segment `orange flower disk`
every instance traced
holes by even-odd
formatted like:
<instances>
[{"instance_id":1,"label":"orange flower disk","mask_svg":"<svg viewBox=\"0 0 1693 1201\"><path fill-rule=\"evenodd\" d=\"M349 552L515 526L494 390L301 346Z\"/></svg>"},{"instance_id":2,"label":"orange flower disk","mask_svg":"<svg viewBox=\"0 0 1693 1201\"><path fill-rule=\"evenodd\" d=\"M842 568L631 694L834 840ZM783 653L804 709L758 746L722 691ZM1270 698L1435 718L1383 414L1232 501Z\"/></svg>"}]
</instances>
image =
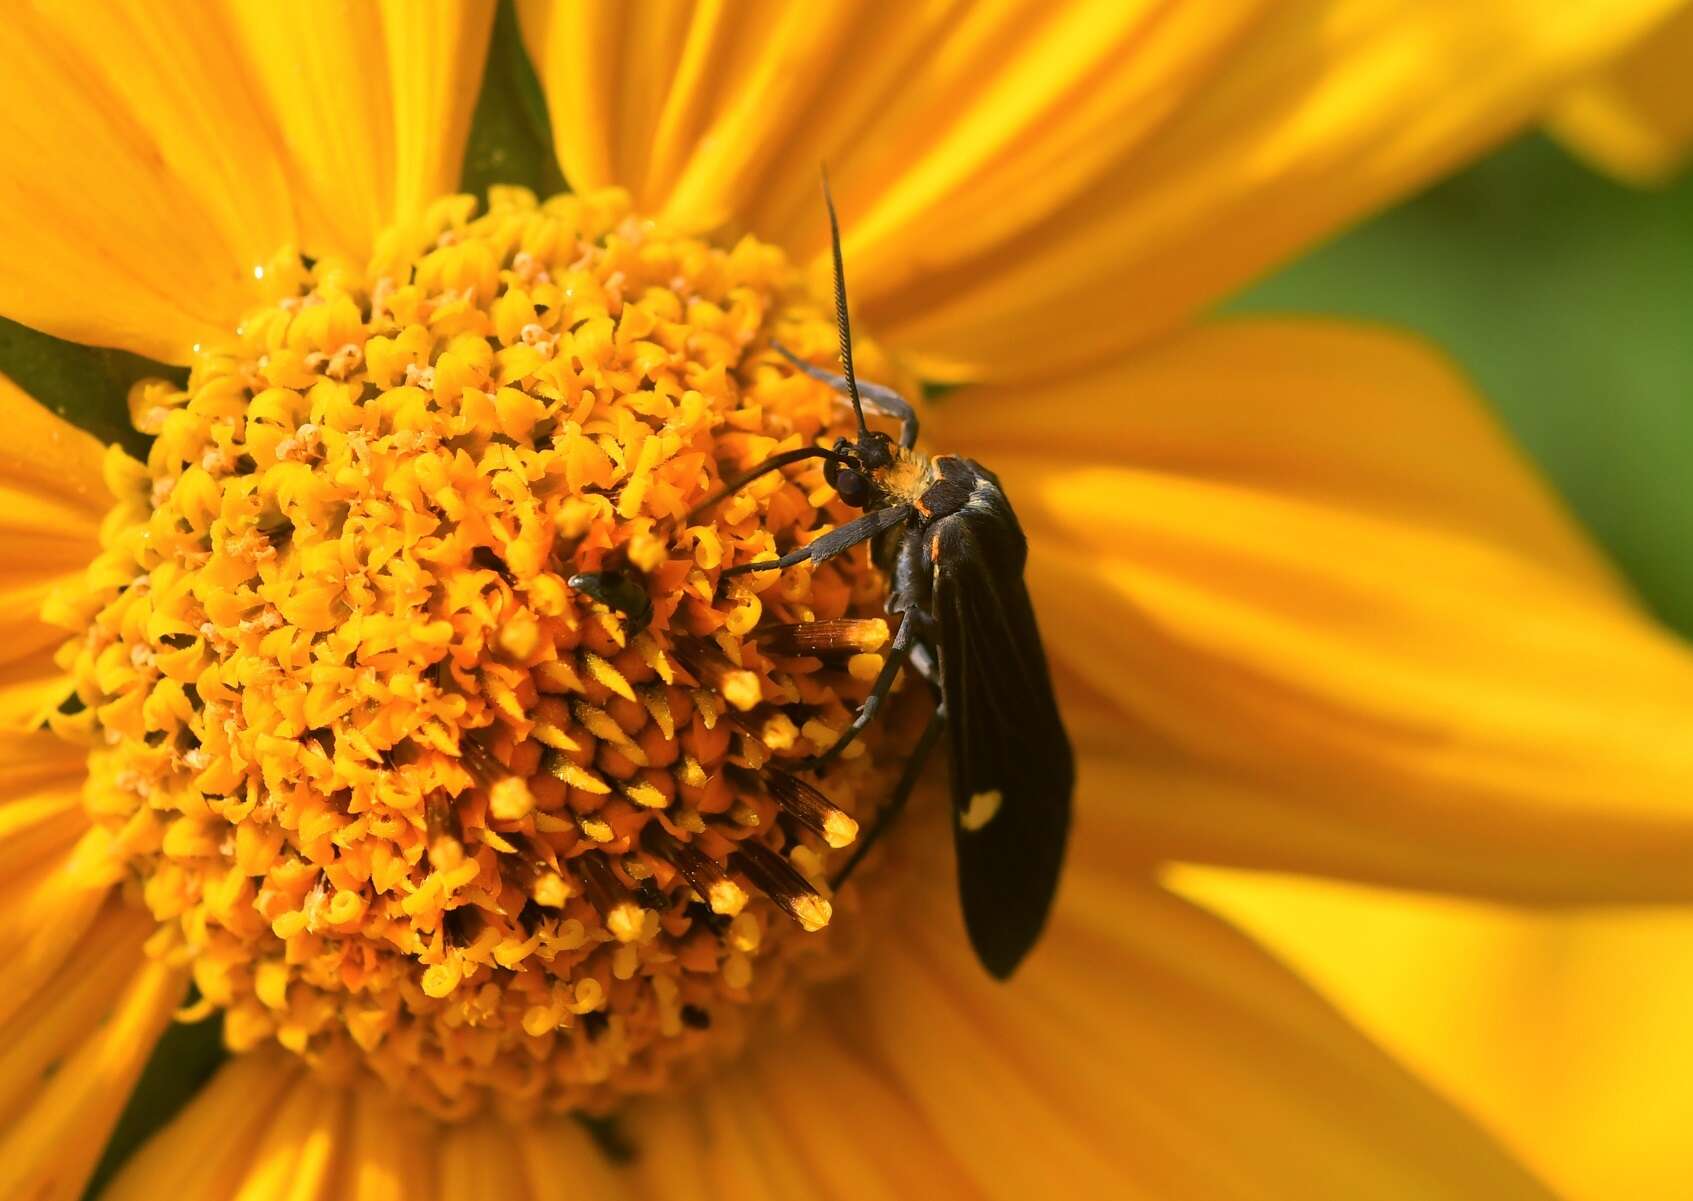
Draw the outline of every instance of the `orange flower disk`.
<instances>
[{"instance_id":1,"label":"orange flower disk","mask_svg":"<svg viewBox=\"0 0 1693 1201\"><path fill-rule=\"evenodd\" d=\"M440 201L419 226L390 233L369 272L283 255L265 273L277 302L245 321L234 349L200 355L185 391L154 380L131 395L136 425L157 437L145 466L114 450L107 479L119 501L82 588L53 605L54 619L77 633L62 653L86 710L55 719L64 733L94 735L87 803L161 928L153 951L189 962L204 1006L226 1010L226 1040L239 1050L273 1039L338 1074L365 1063L392 1086L445 1117L472 1113L493 1097L508 1111L599 1109L731 1052L792 982L834 972L850 952L829 938L829 873L888 783L874 737L816 786L783 768L828 746L880 665L882 580L862 551L820 567L717 584L717 568L803 542L845 514L816 470L767 477L695 515L726 475L845 427L832 394L781 366L768 344L827 345L831 330L780 251L747 239L730 249L664 235L632 216L622 192L552 199L502 189L478 219L470 196ZM655 598L648 628L568 587L572 574L621 571Z\"/></svg>"}]
</instances>

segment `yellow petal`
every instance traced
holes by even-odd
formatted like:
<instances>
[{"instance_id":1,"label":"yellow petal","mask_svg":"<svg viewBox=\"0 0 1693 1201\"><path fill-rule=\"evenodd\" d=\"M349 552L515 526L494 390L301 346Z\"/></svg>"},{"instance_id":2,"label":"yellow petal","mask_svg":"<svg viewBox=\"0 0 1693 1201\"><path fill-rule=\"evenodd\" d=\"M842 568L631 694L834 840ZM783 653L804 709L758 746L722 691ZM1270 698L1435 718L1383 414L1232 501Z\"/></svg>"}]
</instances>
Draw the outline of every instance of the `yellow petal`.
<instances>
[{"instance_id":1,"label":"yellow petal","mask_svg":"<svg viewBox=\"0 0 1693 1201\"><path fill-rule=\"evenodd\" d=\"M267 111L288 150L291 188L300 199L305 247L332 249L363 259L378 232L456 188L464 143L482 74L493 17L493 0L400 0L349 6L334 0L276 4L266 0L242 0L230 10L236 41L251 64Z\"/></svg>"},{"instance_id":2,"label":"yellow petal","mask_svg":"<svg viewBox=\"0 0 1693 1201\"><path fill-rule=\"evenodd\" d=\"M50 733L0 733L0 960L8 971L0 997L0 1197L72 1200L82 1189L143 1065L187 988L183 973L147 959L144 943L155 928L147 914L112 895L112 876L103 870L101 836L90 832L81 805L83 753Z\"/></svg>"},{"instance_id":3,"label":"yellow petal","mask_svg":"<svg viewBox=\"0 0 1693 1201\"><path fill-rule=\"evenodd\" d=\"M545 89L561 168L576 190L611 185L630 187L644 212L662 213L683 227L702 231L722 223L743 207L782 140L779 131L799 121L835 76L851 74L832 69L848 45L857 14L849 4L801 6L766 0L745 4L644 2L520 0L518 7L525 43Z\"/></svg>"},{"instance_id":4,"label":"yellow petal","mask_svg":"<svg viewBox=\"0 0 1693 1201\"><path fill-rule=\"evenodd\" d=\"M1523 912L1503 906L1283 876L1189 868L1173 873L1173 886L1250 932L1385 1047L1496 1132L1569 1201L1634 1201L1686 1194L1686 1116L1693 1108L1693 1033L1686 1018L1693 1003L1693 913L1682 907Z\"/></svg>"},{"instance_id":5,"label":"yellow petal","mask_svg":"<svg viewBox=\"0 0 1693 1201\"><path fill-rule=\"evenodd\" d=\"M239 63L231 58L215 11L139 2L117 6L18 6L0 32L0 211L0 240L13 249L0 260L0 313L62 337L183 363L193 344L228 327L246 306L252 266L294 239L286 189Z\"/></svg>"},{"instance_id":6,"label":"yellow petal","mask_svg":"<svg viewBox=\"0 0 1693 1201\"><path fill-rule=\"evenodd\" d=\"M1081 186L1174 108L1259 4L1254 0L1185 7L1104 0L1060 6L1007 3L897 7L681 4L527 4L521 9L528 43L548 91L562 165L573 182L630 186L641 206L692 228L709 228L734 216L763 235L818 249L821 231L816 164L828 159L841 197L855 213L852 245L867 247L970 193L997 195L998 203L974 236L983 242L1020 227Z\"/></svg>"},{"instance_id":7,"label":"yellow petal","mask_svg":"<svg viewBox=\"0 0 1693 1201\"><path fill-rule=\"evenodd\" d=\"M0 991L0 1023L10 1023L49 977L74 958L76 947L91 927L112 881L100 862L101 836L91 832L81 803L81 789L86 772L84 753L49 732L0 732L0 905L0 962L8 966L8 986Z\"/></svg>"},{"instance_id":8,"label":"yellow petal","mask_svg":"<svg viewBox=\"0 0 1693 1201\"><path fill-rule=\"evenodd\" d=\"M1479 4L1464 0L1302 0L1274 5L1182 109L1072 201L981 255L937 265L930 248L939 221L907 230L907 237L860 269L876 293L863 299L866 321L890 345L909 349L929 378L1031 377L1062 363L1092 360L1178 324L1313 241L1452 169L1534 117L1561 87L1626 44L1675 5L1654 0L1519 0ZM955 212L944 219L967 228L975 213Z\"/></svg>"},{"instance_id":9,"label":"yellow petal","mask_svg":"<svg viewBox=\"0 0 1693 1201\"><path fill-rule=\"evenodd\" d=\"M1639 184L1662 183L1684 163L1693 140L1693 89L1687 77L1688 64L1693 61L1693 9L1685 9L1559 102L1548 121L1552 133L1596 165L1626 181Z\"/></svg>"},{"instance_id":10,"label":"yellow petal","mask_svg":"<svg viewBox=\"0 0 1693 1201\"><path fill-rule=\"evenodd\" d=\"M1049 931L1009 984L988 978L963 937L948 855L924 851L925 876L899 913L898 933L875 946L864 977L827 1007L836 1031L855 1045L911 1113L898 1119L965 1175L966 1188L995 1199L1069 1196L1214 1201L1242 1198L1547 1197L1543 1190L1468 1121L1369 1043L1284 970L1224 924L1169 895L1128 866L1134 853L1095 819L1122 799L1083 785L1072 860ZM824 1196L858 1195L832 1178L829 1157L811 1156ZM901 1138L859 1152L865 1160L908 1153ZM769 1117L786 1134L804 1119L779 1109Z\"/></svg>"},{"instance_id":11,"label":"yellow petal","mask_svg":"<svg viewBox=\"0 0 1693 1201\"><path fill-rule=\"evenodd\" d=\"M1569 520L1444 363L1408 340L1359 327L1270 321L1201 328L1127 362L1039 390L960 391L935 408L931 444L977 457L998 472L1030 535L1029 581L1056 669L1115 713L1114 723L1089 735L1097 746L1117 749L1123 803L1167 855L1322 871L1443 887L1561 898L1690 895L1693 840L1693 656L1630 602Z\"/></svg>"},{"instance_id":12,"label":"yellow petal","mask_svg":"<svg viewBox=\"0 0 1693 1201\"><path fill-rule=\"evenodd\" d=\"M184 992L185 976L148 960L142 946L155 927L146 913L115 898L101 834L90 831L81 803L84 753L48 732L0 732L0 961L6 968L5 986L0 989L0 1197L78 1198L142 1066Z\"/></svg>"},{"instance_id":13,"label":"yellow petal","mask_svg":"<svg viewBox=\"0 0 1693 1201\"><path fill-rule=\"evenodd\" d=\"M261 3L247 9L128 2L115 5L74 3L19 9L0 32L0 202L0 239L17 249L0 264L0 314L75 341L121 347L167 362L188 362L194 344L225 336L255 299L255 269L285 247L364 254L378 229L453 188L483 61L493 4L444 0L376 7Z\"/></svg>"},{"instance_id":14,"label":"yellow petal","mask_svg":"<svg viewBox=\"0 0 1693 1201\"><path fill-rule=\"evenodd\" d=\"M154 926L146 914L113 898L69 951L56 973L27 984L8 979L7 993L18 990L17 1003L0 1032L0 1196L72 1201L79 1197L143 1065L186 990L186 975L147 958L143 945ZM7 924L20 916L6 911Z\"/></svg>"},{"instance_id":15,"label":"yellow petal","mask_svg":"<svg viewBox=\"0 0 1693 1201\"><path fill-rule=\"evenodd\" d=\"M142 946L155 927L147 915L112 896L113 872L103 858L104 836L90 830L80 801L86 755L51 733L0 731L0 959L6 974L0 993L0 1196L71 1200L79 1196L138 1073L186 988L183 974L148 961Z\"/></svg>"},{"instance_id":16,"label":"yellow petal","mask_svg":"<svg viewBox=\"0 0 1693 1201\"><path fill-rule=\"evenodd\" d=\"M182 1197L205 1201L317 1201L354 1197L362 1201L616 1201L625 1195L622 1182L577 1122L561 1117L524 1125L491 1114L463 1124L441 1125L370 1080L343 1085L313 1074L298 1057L273 1049L244 1054L230 1061L186 1108L127 1163L104 1198L113 1201Z\"/></svg>"},{"instance_id":17,"label":"yellow petal","mask_svg":"<svg viewBox=\"0 0 1693 1201\"><path fill-rule=\"evenodd\" d=\"M16 883L48 862L68 852L88 828L80 792L86 773L85 752L50 733L0 731L0 846L0 879L8 882L3 896L17 897ZM18 930L14 921L8 935L35 938L40 930ZM7 999L0 997L0 1021L9 1012ZM17 943L5 947L8 961L17 956ZM63 896L55 896L54 903L62 908Z\"/></svg>"},{"instance_id":18,"label":"yellow petal","mask_svg":"<svg viewBox=\"0 0 1693 1201\"><path fill-rule=\"evenodd\" d=\"M129 1160L103 1196L108 1201L131 1198L190 1197L205 1201L237 1196L246 1181L269 1181L279 1165L255 1161L267 1128L298 1136L302 1125L309 1124L310 1114L301 1115L301 1105L318 1104L324 1122L341 1118L341 1111L308 1080L303 1062L279 1050L240 1055L229 1061L174 1119ZM296 1196L275 1187L254 1189L248 1194L254 1200ZM316 1194L302 1190L297 1196L310 1197ZM304 1147L287 1146L284 1154Z\"/></svg>"},{"instance_id":19,"label":"yellow petal","mask_svg":"<svg viewBox=\"0 0 1693 1201\"><path fill-rule=\"evenodd\" d=\"M1176 323L1312 240L1432 178L1540 112L1552 93L1668 12L1672 0L1296 0L1292 2L1000 4L897 6L562 3L528 0L519 6L526 41L546 89L561 163L575 185L628 185L643 208L696 230L729 223L820 258L825 227L817 195L817 163L828 161L842 206L852 291L870 326L935 378L1025 375L1116 349Z\"/></svg>"},{"instance_id":20,"label":"yellow petal","mask_svg":"<svg viewBox=\"0 0 1693 1201\"><path fill-rule=\"evenodd\" d=\"M0 623L0 728L34 728L70 691L67 676L53 663L54 652L65 639L65 632L40 621L41 606L53 589L78 578L99 550L99 522L113 502L102 480L103 449L95 439L45 409L0 375L0 407L8 416L7 436L0 443L0 612L6 616Z\"/></svg>"},{"instance_id":21,"label":"yellow petal","mask_svg":"<svg viewBox=\"0 0 1693 1201\"><path fill-rule=\"evenodd\" d=\"M857 1201L897 1201L918 1197L941 1201L984 1197L959 1153L940 1144L934 1128L883 1066L852 1043L853 1020L837 1023L818 1015L718 1076L694 1097L662 1099L640 1107L625 1126L635 1140L636 1195L694 1201L733 1196L739 1201L781 1201L849 1197Z\"/></svg>"}]
</instances>

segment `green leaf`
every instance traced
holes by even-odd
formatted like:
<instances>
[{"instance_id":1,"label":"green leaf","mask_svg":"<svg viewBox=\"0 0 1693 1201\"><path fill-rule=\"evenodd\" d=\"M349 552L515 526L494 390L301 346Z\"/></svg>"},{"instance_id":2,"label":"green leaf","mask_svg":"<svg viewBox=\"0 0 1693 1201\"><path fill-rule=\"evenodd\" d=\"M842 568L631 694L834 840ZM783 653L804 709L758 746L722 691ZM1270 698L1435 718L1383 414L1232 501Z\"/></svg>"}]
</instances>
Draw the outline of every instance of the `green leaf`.
<instances>
[{"instance_id":1,"label":"green leaf","mask_svg":"<svg viewBox=\"0 0 1693 1201\"><path fill-rule=\"evenodd\" d=\"M143 378L165 378L184 385L188 373L123 351L84 346L59 339L0 317L0 371L44 405L105 442L117 442L139 457L145 456L150 440L133 429L128 420L127 395L131 384Z\"/></svg>"},{"instance_id":2,"label":"green leaf","mask_svg":"<svg viewBox=\"0 0 1693 1201\"><path fill-rule=\"evenodd\" d=\"M1687 487L1693 424L1693 176L1655 193L1625 188L1588 170L1544 137L1532 136L1300 260L1226 306L1233 312L1298 311L1380 319L1421 332L1453 355L1658 614L1683 633L1693 634L1693 488Z\"/></svg>"},{"instance_id":3,"label":"green leaf","mask_svg":"<svg viewBox=\"0 0 1693 1201\"><path fill-rule=\"evenodd\" d=\"M490 185L515 184L529 187L543 198L565 190L566 184L557 164L542 90L522 44L512 3L508 0L499 6L483 83L472 122L461 179L461 189L482 196Z\"/></svg>"},{"instance_id":4,"label":"green leaf","mask_svg":"<svg viewBox=\"0 0 1693 1201\"><path fill-rule=\"evenodd\" d=\"M130 1155L149 1137L164 1126L196 1094L228 1056L221 1041L221 1016L190 1024L175 1024L169 1027L154 1050L119 1120L83 1195L86 1201L98 1196Z\"/></svg>"}]
</instances>

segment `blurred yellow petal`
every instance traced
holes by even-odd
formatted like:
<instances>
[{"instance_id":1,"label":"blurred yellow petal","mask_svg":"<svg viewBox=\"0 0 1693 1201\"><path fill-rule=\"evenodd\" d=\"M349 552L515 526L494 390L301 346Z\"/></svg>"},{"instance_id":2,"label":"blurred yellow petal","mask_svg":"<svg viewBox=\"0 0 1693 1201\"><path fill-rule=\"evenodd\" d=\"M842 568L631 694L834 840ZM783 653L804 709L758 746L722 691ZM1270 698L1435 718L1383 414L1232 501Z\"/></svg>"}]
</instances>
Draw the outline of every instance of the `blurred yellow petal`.
<instances>
[{"instance_id":1,"label":"blurred yellow petal","mask_svg":"<svg viewBox=\"0 0 1693 1201\"><path fill-rule=\"evenodd\" d=\"M734 1196L738 1201L791 1201L812 1196L964 1198L982 1195L964 1188L957 1167L927 1141L911 1110L867 1064L830 1035L818 1045L780 1043L782 1055L761 1057L757 1071L730 1070L696 1099L666 1098L635 1107L616 1122L637 1152L628 1164L613 1163L571 1117L511 1122L492 1114L461 1125L440 1125L374 1083L340 1087L319 1081L286 1052L262 1051L233 1059L192 1103L127 1165L107 1198L193 1197L197 1199L288 1197L294 1201L352 1195L367 1201L598 1201L661 1196L678 1201ZM790 1103L816 1099L827 1088L827 1111ZM854 1109L859 1101L877 1101L886 1108ZM897 1148L901 1159L881 1158ZM839 1123L818 1119L838 1113Z\"/></svg>"},{"instance_id":2,"label":"blurred yellow petal","mask_svg":"<svg viewBox=\"0 0 1693 1201\"><path fill-rule=\"evenodd\" d=\"M0 731L0 844L0 877L14 884L69 852L88 827L80 792L86 772L85 752L50 733ZM21 946L49 947L62 939L35 929L19 929L15 927L0 933L0 946L14 965L20 954L29 962L41 962L40 957L20 950ZM0 993L0 1021L11 1012L16 997ZM55 892L50 899L50 908L65 913L64 896ZM6 893L15 904L24 890L14 888Z\"/></svg>"},{"instance_id":3,"label":"blurred yellow petal","mask_svg":"<svg viewBox=\"0 0 1693 1201\"><path fill-rule=\"evenodd\" d=\"M560 165L575 190L612 185L631 187L641 206L694 230L710 229L742 208L781 144L780 131L801 120L832 80L852 74L840 69L861 16L855 5L841 3L801 6L778 2L672 4L662 0L625 4L614 0L568 3L522 0L518 6L526 44L546 90ZM919 12L908 16L919 28L929 28L935 16ZM805 167L815 177L816 156Z\"/></svg>"},{"instance_id":4,"label":"blurred yellow petal","mask_svg":"<svg viewBox=\"0 0 1693 1201\"><path fill-rule=\"evenodd\" d=\"M186 974L148 958L142 946L154 927L148 915L113 898L56 973L19 997L22 1003L0 1031L0 1196L46 1201L76 1201L141 1070L186 990ZM19 986L8 980L8 992Z\"/></svg>"},{"instance_id":5,"label":"blurred yellow petal","mask_svg":"<svg viewBox=\"0 0 1693 1201\"><path fill-rule=\"evenodd\" d=\"M134 0L116 6L69 4L17 9L0 29L0 54L8 64L0 92L0 239L29 251L7 255L0 269L0 314L74 341L122 347L164 361L188 362L195 344L226 336L255 298L254 271L284 247L366 254L377 231L454 187L491 27L491 2L368 5L259 3L245 7L157 5Z\"/></svg>"},{"instance_id":6,"label":"blurred yellow petal","mask_svg":"<svg viewBox=\"0 0 1693 1201\"><path fill-rule=\"evenodd\" d=\"M1234 1198L1540 1198L1549 1196L1479 1130L1375 1048L1283 969L1222 923L1155 887L1131 866L1137 849L1122 844L1105 818L1122 799L1102 789L1084 758L1073 858L1049 932L1009 984L984 974L964 939L948 857L924 851L924 876L898 909L898 934L875 945L863 979L827 1003L833 1026L888 1082L912 1116L900 1119L958 1165L973 1193L1001 1199L1059 1196L1225 1201ZM823 1196L858 1195L831 1177L818 1156ZM890 1158L903 1150L893 1141L867 1158Z\"/></svg>"},{"instance_id":7,"label":"blurred yellow petal","mask_svg":"<svg viewBox=\"0 0 1693 1201\"><path fill-rule=\"evenodd\" d=\"M528 0L520 6L526 41L547 91L560 159L572 183L629 185L641 206L694 229L729 223L819 258L825 229L816 196L817 163L829 162L841 203L855 301L878 334L934 378L1029 375L1121 348L1177 323L1316 238L1447 170L1542 111L1549 96L1669 12L1673 0L1302 0L1290 3L889 5L679 5L567 4Z\"/></svg>"},{"instance_id":8,"label":"blurred yellow petal","mask_svg":"<svg viewBox=\"0 0 1693 1201\"><path fill-rule=\"evenodd\" d=\"M91 831L80 798L86 770L84 751L45 731L0 733L0 900L0 961L8 965L8 986L0 991L0 1023L10 1024L29 1003L29 999L56 972L74 960L76 945L88 932L108 893L111 880L98 861L104 843Z\"/></svg>"},{"instance_id":9,"label":"blurred yellow petal","mask_svg":"<svg viewBox=\"0 0 1693 1201\"><path fill-rule=\"evenodd\" d=\"M850 1034L854 1021L814 1016L719 1075L695 1096L657 1100L636 1109L624 1127L635 1138L636 1195L694 1201L733 1196L739 1201L793 1201L847 1197L859 1201L899 1201L916 1196L934 1201L969 1201L994 1195L973 1179L965 1157L938 1141L936 1129L881 1063L854 1047Z\"/></svg>"},{"instance_id":10,"label":"blurred yellow petal","mask_svg":"<svg viewBox=\"0 0 1693 1201\"><path fill-rule=\"evenodd\" d=\"M267 1129L298 1125L300 1103L319 1105L325 1122L342 1116L310 1082L304 1064L283 1052L269 1052L240 1055L229 1061L163 1131L133 1156L103 1196L108 1201L126 1198L191 1197L204 1201L235 1196L247 1178L263 1178L268 1166L253 1161ZM406 1134L404 1116L397 1114L392 1138L397 1144ZM254 1201L284 1192L253 1189ZM290 1156L301 1148L285 1147L282 1154ZM303 1189L298 1195L304 1199L318 1194Z\"/></svg>"},{"instance_id":11,"label":"blurred yellow petal","mask_svg":"<svg viewBox=\"0 0 1693 1201\"><path fill-rule=\"evenodd\" d=\"M1693 916L1683 908L1627 908L1525 912L1502 906L1276 875L1183 867L1171 874L1175 888L1245 929L1302 975L1379 1043L1491 1128L1569 1201L1633 1201L1684 1195L1686 1116L1693 1107L1693 1034L1687 1019L1693 1003Z\"/></svg>"},{"instance_id":12,"label":"blurred yellow petal","mask_svg":"<svg viewBox=\"0 0 1693 1201\"><path fill-rule=\"evenodd\" d=\"M439 197L458 189L466 142L484 70L495 7L493 0L401 0L382 5L382 29L386 42L393 117L393 205L374 231L419 213Z\"/></svg>"},{"instance_id":13,"label":"blurred yellow petal","mask_svg":"<svg viewBox=\"0 0 1693 1201\"><path fill-rule=\"evenodd\" d=\"M1693 84L1688 77L1689 64L1693 64L1693 8L1686 9L1559 102L1549 121L1550 131L1594 164L1628 182L1639 184L1662 183L1684 163L1693 137Z\"/></svg>"},{"instance_id":14,"label":"blurred yellow petal","mask_svg":"<svg viewBox=\"0 0 1693 1201\"><path fill-rule=\"evenodd\" d=\"M186 362L193 345L231 326L249 302L252 268L294 237L286 184L239 61L231 55L215 9L138 2L116 6L11 6L0 32L0 210L0 240L12 249L0 260L0 314L68 339L126 349L167 361Z\"/></svg>"},{"instance_id":15,"label":"blurred yellow petal","mask_svg":"<svg viewBox=\"0 0 1693 1201\"><path fill-rule=\"evenodd\" d=\"M579 1123L568 1117L521 1123L490 1114L459 1124L439 1124L372 1081L344 1086L314 1074L295 1056L274 1048L233 1058L176 1118L125 1165L103 1201L181 1197L204 1201L318 1201L355 1197L362 1201L614 1201L627 1195L623 1183Z\"/></svg>"},{"instance_id":16,"label":"blurred yellow petal","mask_svg":"<svg viewBox=\"0 0 1693 1201\"><path fill-rule=\"evenodd\" d=\"M627 185L645 209L700 230L736 218L761 234L815 250L821 242L816 167L825 157L834 171L841 200L854 212L852 247L877 245L964 192L998 197L978 240L1021 227L1085 184L1178 104L1259 7L1261 0L1182 6L1112 0L1055 6L1016 3L889 5L686 5L525 3L521 8L528 45L549 91L561 161L572 182Z\"/></svg>"},{"instance_id":17,"label":"blurred yellow petal","mask_svg":"<svg viewBox=\"0 0 1693 1201\"><path fill-rule=\"evenodd\" d=\"M142 946L155 927L148 914L119 900L110 889L116 875L103 858L104 836L90 831L81 801L85 754L51 733L0 733L0 961L6 965L6 984L0 991L0 1196L72 1200L80 1194L145 1059L184 994L186 975L149 960Z\"/></svg>"},{"instance_id":18,"label":"blurred yellow petal","mask_svg":"<svg viewBox=\"0 0 1693 1201\"><path fill-rule=\"evenodd\" d=\"M1419 345L1382 331L1320 323L1252 321L1199 329L1126 362L1041 389L969 390L936 405L927 431L934 445L978 457L999 473L1030 534L1029 580L1055 667L1116 714L1089 738L1118 755L1121 795L1164 854L1554 898L1693 895L1693 746L1684 736L1693 707L1693 656L1629 600L1547 490L1492 426L1463 382ZM1191 765L1200 778L1170 787Z\"/></svg>"},{"instance_id":19,"label":"blurred yellow petal","mask_svg":"<svg viewBox=\"0 0 1693 1201\"><path fill-rule=\"evenodd\" d=\"M1220 923L1157 888L1134 867L1138 849L1124 843L1112 813L1119 802L1084 759L1074 860L1049 934L1009 985L991 980L974 959L963 934L948 855L931 853L945 827L929 819L944 802L932 793L919 800L892 845L924 848L922 873L881 930L861 978L818 991L815 1012L790 1033L767 1040L693 1096L645 1102L620 1126L631 1142L637 1194L688 1201L865 1198L1003 1199L1060 1196L1216 1201L1272 1195L1303 1198L1548 1197L1484 1135L1364 1040L1285 971Z\"/></svg>"},{"instance_id":20,"label":"blurred yellow petal","mask_svg":"<svg viewBox=\"0 0 1693 1201\"><path fill-rule=\"evenodd\" d=\"M105 451L95 439L45 409L0 375L0 402L10 422L6 438L0 441L0 611L6 615L0 626L0 728L33 728L70 693L68 677L54 662L54 653L65 640L65 632L39 620L43 602L56 587L78 578L99 550L99 524L112 502L100 475Z\"/></svg>"},{"instance_id":21,"label":"blurred yellow petal","mask_svg":"<svg viewBox=\"0 0 1693 1201\"><path fill-rule=\"evenodd\" d=\"M908 228L900 245L859 267L865 318L887 344L911 350L914 363L930 378L1035 377L1065 363L1096 359L1178 324L1314 241L1446 172L1539 114L1550 95L1675 7L1658 1L1619 4L1611 0L1516 0L1478 5L1467 0L1315 0L1280 4L1220 63L1209 85L1076 199L982 255L938 264L929 249L942 221L968 229L980 210L954 211Z\"/></svg>"},{"instance_id":22,"label":"blurred yellow petal","mask_svg":"<svg viewBox=\"0 0 1693 1201\"><path fill-rule=\"evenodd\" d=\"M422 210L432 200L455 189L470 118L481 79L492 21L493 0L388 0L380 4L348 5L337 0L306 0L282 5L263 0L242 0L231 8L232 23L288 152L291 187L305 213L304 246L335 250L363 259L381 230Z\"/></svg>"}]
</instances>

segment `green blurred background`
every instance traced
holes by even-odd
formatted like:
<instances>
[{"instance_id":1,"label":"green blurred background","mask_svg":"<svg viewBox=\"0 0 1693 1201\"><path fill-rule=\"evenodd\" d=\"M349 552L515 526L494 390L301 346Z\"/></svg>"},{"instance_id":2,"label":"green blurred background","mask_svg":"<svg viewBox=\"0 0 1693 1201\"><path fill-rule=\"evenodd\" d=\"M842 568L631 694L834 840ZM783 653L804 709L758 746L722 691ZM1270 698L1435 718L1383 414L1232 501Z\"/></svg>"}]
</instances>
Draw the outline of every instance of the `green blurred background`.
<instances>
[{"instance_id":1,"label":"green blurred background","mask_svg":"<svg viewBox=\"0 0 1693 1201\"><path fill-rule=\"evenodd\" d=\"M1693 173L1656 192L1631 189L1594 173L1544 136L1534 134L1313 252L1224 306L1226 312L1307 312L1384 320L1421 333L1451 354L1660 616L1684 634L1693 635L1693 556L1681 542L1693 525L1693 496L1686 471L1693 442Z\"/></svg>"}]
</instances>

